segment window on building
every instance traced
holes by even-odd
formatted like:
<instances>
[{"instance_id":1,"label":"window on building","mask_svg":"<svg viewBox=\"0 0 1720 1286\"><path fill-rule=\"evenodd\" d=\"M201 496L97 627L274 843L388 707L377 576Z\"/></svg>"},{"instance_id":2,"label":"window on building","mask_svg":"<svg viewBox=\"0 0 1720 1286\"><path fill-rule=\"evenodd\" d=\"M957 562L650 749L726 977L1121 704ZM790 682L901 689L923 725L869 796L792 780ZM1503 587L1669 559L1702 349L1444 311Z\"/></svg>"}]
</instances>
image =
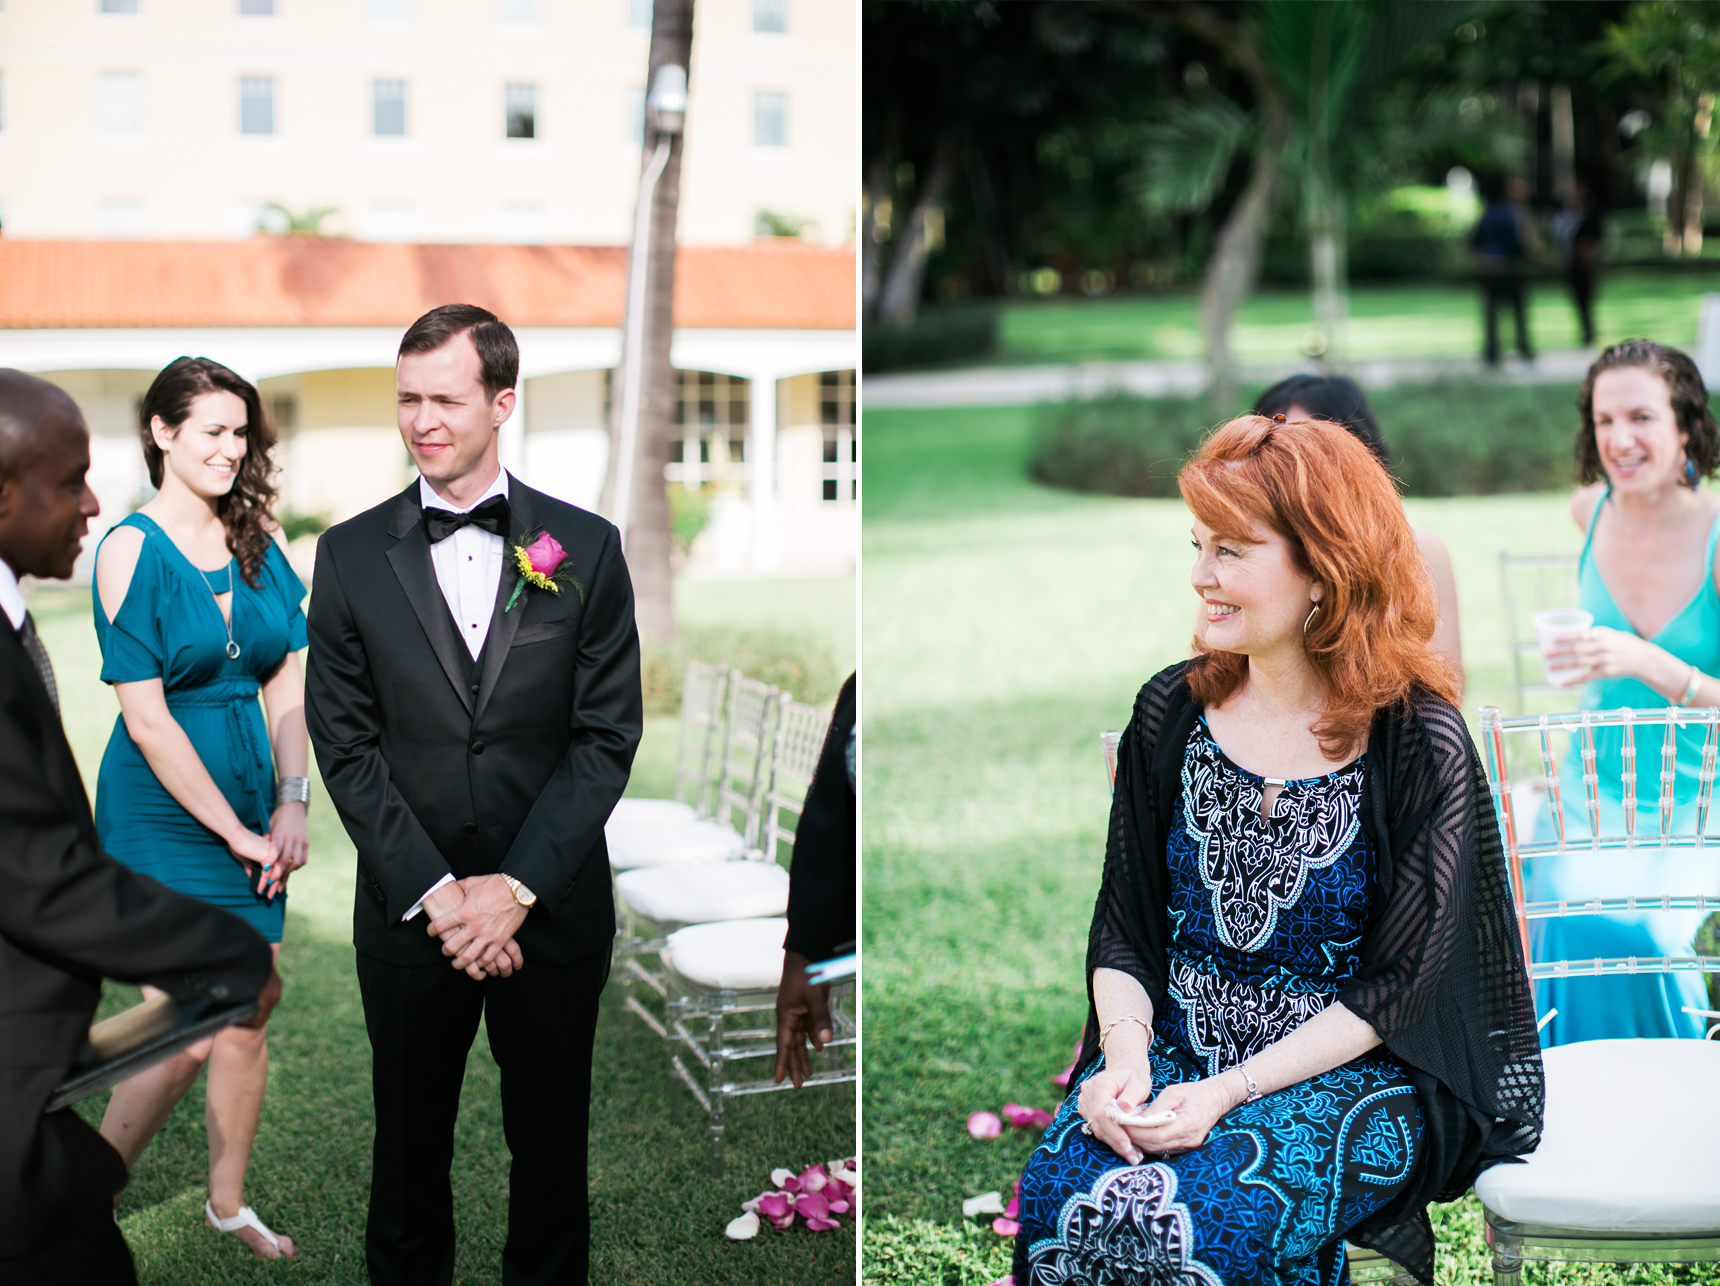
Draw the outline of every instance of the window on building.
<instances>
[{"instance_id":1,"label":"window on building","mask_svg":"<svg viewBox=\"0 0 1720 1286\"><path fill-rule=\"evenodd\" d=\"M775 91L756 91L754 95L754 144L759 147L782 148L788 146L788 94Z\"/></svg>"},{"instance_id":2,"label":"window on building","mask_svg":"<svg viewBox=\"0 0 1720 1286\"><path fill-rule=\"evenodd\" d=\"M650 30L652 25L653 4L651 0L625 0L628 27L637 30Z\"/></svg>"},{"instance_id":3,"label":"window on building","mask_svg":"<svg viewBox=\"0 0 1720 1286\"><path fill-rule=\"evenodd\" d=\"M267 408L268 416L278 435L284 437L298 427L296 399L290 394L277 394L269 397Z\"/></svg>"},{"instance_id":4,"label":"window on building","mask_svg":"<svg viewBox=\"0 0 1720 1286\"><path fill-rule=\"evenodd\" d=\"M141 200L129 198L103 200L98 211L98 232L103 239L136 239L144 237L146 233L145 207Z\"/></svg>"},{"instance_id":5,"label":"window on building","mask_svg":"<svg viewBox=\"0 0 1720 1286\"><path fill-rule=\"evenodd\" d=\"M137 14L140 10L139 0L99 0L99 12L105 14Z\"/></svg>"},{"instance_id":6,"label":"window on building","mask_svg":"<svg viewBox=\"0 0 1720 1286\"><path fill-rule=\"evenodd\" d=\"M102 133L113 135L141 134L144 123L144 87L142 74L135 71L107 71L99 74L97 81L97 115L98 127Z\"/></svg>"},{"instance_id":7,"label":"window on building","mask_svg":"<svg viewBox=\"0 0 1720 1286\"><path fill-rule=\"evenodd\" d=\"M855 501L858 493L857 424L855 397L855 373L852 369L820 373L820 419L823 431L823 448L821 472L822 499L827 502Z\"/></svg>"},{"instance_id":8,"label":"window on building","mask_svg":"<svg viewBox=\"0 0 1720 1286\"><path fill-rule=\"evenodd\" d=\"M238 0L238 13L242 16L274 16L276 12L275 0Z\"/></svg>"},{"instance_id":9,"label":"window on building","mask_svg":"<svg viewBox=\"0 0 1720 1286\"><path fill-rule=\"evenodd\" d=\"M403 136L407 133L406 81L393 79L378 79L373 82L373 132L378 137Z\"/></svg>"},{"instance_id":10,"label":"window on building","mask_svg":"<svg viewBox=\"0 0 1720 1286\"><path fill-rule=\"evenodd\" d=\"M243 76L239 78L240 132L246 135L271 135L275 133L275 81L273 77Z\"/></svg>"},{"instance_id":11,"label":"window on building","mask_svg":"<svg viewBox=\"0 0 1720 1286\"><path fill-rule=\"evenodd\" d=\"M541 20L541 7L540 0L500 0L500 20L505 25L537 25Z\"/></svg>"},{"instance_id":12,"label":"window on building","mask_svg":"<svg viewBox=\"0 0 1720 1286\"><path fill-rule=\"evenodd\" d=\"M754 33L786 34L789 29L789 0L752 0L752 23Z\"/></svg>"},{"instance_id":13,"label":"window on building","mask_svg":"<svg viewBox=\"0 0 1720 1286\"><path fill-rule=\"evenodd\" d=\"M537 85L515 83L505 85L505 133L507 138L530 139L535 138L537 110Z\"/></svg>"},{"instance_id":14,"label":"window on building","mask_svg":"<svg viewBox=\"0 0 1720 1286\"><path fill-rule=\"evenodd\" d=\"M629 88L627 114L630 140L637 146L643 146L645 130L645 119L647 92L643 87Z\"/></svg>"},{"instance_id":15,"label":"window on building","mask_svg":"<svg viewBox=\"0 0 1720 1286\"><path fill-rule=\"evenodd\" d=\"M411 18L411 0L369 0L369 18L374 22L395 23L409 22Z\"/></svg>"},{"instance_id":16,"label":"window on building","mask_svg":"<svg viewBox=\"0 0 1720 1286\"><path fill-rule=\"evenodd\" d=\"M711 372L677 371L678 392L665 479L695 489L708 485L743 484L746 476L746 441L750 426L750 383L747 379Z\"/></svg>"}]
</instances>

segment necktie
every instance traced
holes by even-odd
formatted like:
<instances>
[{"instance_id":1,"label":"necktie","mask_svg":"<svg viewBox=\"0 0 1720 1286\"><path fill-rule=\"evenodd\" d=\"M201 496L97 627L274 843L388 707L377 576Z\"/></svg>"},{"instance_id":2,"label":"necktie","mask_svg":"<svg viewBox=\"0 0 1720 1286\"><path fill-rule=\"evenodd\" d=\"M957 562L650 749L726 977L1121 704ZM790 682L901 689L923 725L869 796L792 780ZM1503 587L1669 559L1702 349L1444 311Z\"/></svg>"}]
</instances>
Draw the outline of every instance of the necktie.
<instances>
[{"instance_id":1,"label":"necktie","mask_svg":"<svg viewBox=\"0 0 1720 1286\"><path fill-rule=\"evenodd\" d=\"M37 633L33 618L27 612L19 637L26 652L30 657L58 716L61 712L56 682L50 658Z\"/></svg>"},{"instance_id":2,"label":"necktie","mask_svg":"<svg viewBox=\"0 0 1720 1286\"><path fill-rule=\"evenodd\" d=\"M492 496L465 513L455 513L435 507L425 507L424 512L429 541L433 544L445 539L461 528L469 525L479 527L497 536L505 538L509 530L511 515L508 499L501 496Z\"/></svg>"}]
</instances>

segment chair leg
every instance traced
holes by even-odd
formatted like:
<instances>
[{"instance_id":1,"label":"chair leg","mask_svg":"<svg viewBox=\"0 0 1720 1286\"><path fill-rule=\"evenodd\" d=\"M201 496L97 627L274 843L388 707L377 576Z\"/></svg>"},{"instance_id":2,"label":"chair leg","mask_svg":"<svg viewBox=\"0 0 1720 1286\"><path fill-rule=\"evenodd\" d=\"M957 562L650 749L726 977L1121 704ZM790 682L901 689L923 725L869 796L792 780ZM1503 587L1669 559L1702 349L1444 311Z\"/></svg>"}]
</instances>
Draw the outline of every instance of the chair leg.
<instances>
[{"instance_id":1,"label":"chair leg","mask_svg":"<svg viewBox=\"0 0 1720 1286\"><path fill-rule=\"evenodd\" d=\"M1491 1259L1491 1264L1495 1286L1521 1286L1523 1261L1503 1247L1495 1245Z\"/></svg>"},{"instance_id":2,"label":"chair leg","mask_svg":"<svg viewBox=\"0 0 1720 1286\"><path fill-rule=\"evenodd\" d=\"M724 1038L723 1000L719 997L713 1005L708 1027L709 1037L710 1074L709 1079L710 1112L708 1129L711 1151L711 1169L713 1178L722 1178L725 1164L724 1141L726 1100L723 1088L726 1070L723 1060Z\"/></svg>"},{"instance_id":3,"label":"chair leg","mask_svg":"<svg viewBox=\"0 0 1720 1286\"><path fill-rule=\"evenodd\" d=\"M675 1068L677 1032L676 1024L682 1019L683 1002L679 1000L668 1000L665 1004L665 1012L668 1022L663 1044L664 1058L665 1093L668 1100L669 1118L673 1124L680 1124L683 1117L684 1097Z\"/></svg>"}]
</instances>

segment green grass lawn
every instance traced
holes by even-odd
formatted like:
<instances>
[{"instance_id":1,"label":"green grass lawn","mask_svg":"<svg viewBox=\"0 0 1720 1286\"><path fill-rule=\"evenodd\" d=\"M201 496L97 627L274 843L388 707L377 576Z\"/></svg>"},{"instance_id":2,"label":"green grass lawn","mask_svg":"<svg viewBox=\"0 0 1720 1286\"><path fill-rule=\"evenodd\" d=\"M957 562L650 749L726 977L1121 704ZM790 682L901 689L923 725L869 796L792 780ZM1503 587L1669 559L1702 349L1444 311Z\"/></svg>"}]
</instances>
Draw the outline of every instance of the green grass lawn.
<instances>
[{"instance_id":1,"label":"green grass lawn","mask_svg":"<svg viewBox=\"0 0 1720 1286\"><path fill-rule=\"evenodd\" d=\"M980 1220L961 1221L962 1198L1010 1187L1037 1140L1022 1130L988 1143L966 1135L967 1114L1011 1101L1050 1109L1061 1096L1049 1080L1066 1065L1085 1016L1083 957L1100 872L1109 798L1097 733L1124 726L1137 688L1154 672L1186 654L1196 601L1189 585L1188 516L1179 501L1115 499L1058 492L1029 484L1022 470L1033 410L878 411L868 414L862 622L865 660L864 929L867 949L864 1144L868 1176L864 1271L867 1282L981 1286L1008 1271L1009 1247ZM1447 539L1456 564L1469 683L1467 711L1507 695L1496 553L1573 552L1580 546L1562 493L1410 501L1411 518ZM1440 1282L1490 1283L1477 1206L1471 1201L1440 1209ZM1627 1281L1612 1269L1564 1269L1559 1280ZM1672 1280L1655 1269L1628 1280ZM1697 1269L1680 1280L1720 1281Z\"/></svg>"},{"instance_id":2,"label":"green grass lawn","mask_svg":"<svg viewBox=\"0 0 1720 1286\"><path fill-rule=\"evenodd\" d=\"M1138 359L1192 359L1204 356L1193 293L1184 294L1085 301L1061 299L1010 303L1002 310L998 359L1009 364ZM1482 351L1483 331L1478 288L1457 284L1365 284L1351 289L1346 357L1474 357ZM1602 343L1644 333L1685 349L1694 344L1700 295L1720 288L1720 276L1711 272L1667 273L1624 270L1602 278L1596 305L1596 326ZM1312 320L1311 294L1306 290L1275 288L1258 292L1239 310L1230 341L1241 362L1299 361ZM1539 349L1575 348L1581 344L1576 314L1561 280L1537 282L1529 290L1532 343ZM1501 341L1509 353L1515 343L1514 324L1502 317Z\"/></svg>"},{"instance_id":3,"label":"green grass lawn","mask_svg":"<svg viewBox=\"0 0 1720 1286\"><path fill-rule=\"evenodd\" d=\"M372 1132L368 1049L350 945L354 852L325 797L313 783L311 863L293 879L282 965L286 994L270 1025L271 1081L246 1197L268 1223L294 1237L301 1253L293 1264L256 1262L236 1239L203 1227L207 1161L200 1082L143 1157L122 1202L121 1221L146 1286L259 1282L364 1283L363 1243ZM825 1234L765 1229L751 1242L729 1242L722 1231L744 1200L771 1186L769 1171L853 1154L856 1128L852 1088L742 1097L730 1103L726 1178L709 1177L703 1118L692 1104L679 1126L666 1119L661 1046L621 1009L619 988L606 991L595 1054L591 1148L594 1283L731 1283L737 1286L847 1281L855 1275L855 1241L848 1228ZM481 1032L468 1064L453 1177L460 1242L454 1280L463 1284L497 1282L505 1236L508 1174L496 1069ZM729 625L768 621L827 639L838 664L853 664L854 580L692 583L679 587L678 609L687 623ZM87 592L44 588L31 604L55 663L69 735L90 788L118 708L103 684ZM628 793L667 796L673 781L675 720L650 719ZM109 984L104 1010L135 1002L135 990ZM105 1094L81 1106L97 1122Z\"/></svg>"}]
</instances>

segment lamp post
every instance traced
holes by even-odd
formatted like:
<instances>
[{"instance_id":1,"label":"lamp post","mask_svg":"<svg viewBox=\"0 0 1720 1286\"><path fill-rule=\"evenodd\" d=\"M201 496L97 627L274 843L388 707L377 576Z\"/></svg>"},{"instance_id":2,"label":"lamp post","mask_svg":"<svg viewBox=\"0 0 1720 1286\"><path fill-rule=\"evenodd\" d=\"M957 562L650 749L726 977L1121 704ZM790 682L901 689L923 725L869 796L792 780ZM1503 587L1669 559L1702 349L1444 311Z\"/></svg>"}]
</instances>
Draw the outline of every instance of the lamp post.
<instances>
[{"instance_id":1,"label":"lamp post","mask_svg":"<svg viewBox=\"0 0 1720 1286\"><path fill-rule=\"evenodd\" d=\"M654 153L642 172L629 265L627 303L624 330L624 359L615 494L614 520L625 548L632 503L634 465L637 446L643 372L646 289L649 264L652 209L656 185L668 161L673 140L684 128L687 99L687 69L673 63L658 67L647 101L647 118L659 135Z\"/></svg>"}]
</instances>

